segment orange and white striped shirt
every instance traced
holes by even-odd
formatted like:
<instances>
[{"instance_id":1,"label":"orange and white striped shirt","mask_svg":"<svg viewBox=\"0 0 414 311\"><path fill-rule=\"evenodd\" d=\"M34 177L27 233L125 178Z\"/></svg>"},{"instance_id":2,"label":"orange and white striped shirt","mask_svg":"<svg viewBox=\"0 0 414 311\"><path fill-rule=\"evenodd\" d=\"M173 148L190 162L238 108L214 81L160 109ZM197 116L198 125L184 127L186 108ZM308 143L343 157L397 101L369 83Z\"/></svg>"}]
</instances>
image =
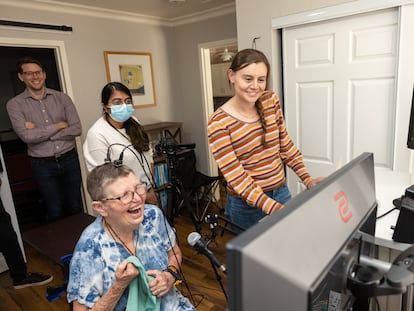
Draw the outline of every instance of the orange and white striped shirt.
<instances>
[{"instance_id":1,"label":"orange and white striped shirt","mask_svg":"<svg viewBox=\"0 0 414 311\"><path fill-rule=\"evenodd\" d=\"M241 196L250 206L259 208L267 214L273 213L284 206L280 203L267 196L264 192L275 190L284 184L286 180L283 163L293 170L306 186L312 179L303 162L302 154L294 144L288 134L278 97L272 92L268 92L261 97L263 108L264 117L266 121L266 147L263 146L261 140L263 131L259 120L252 122L243 122L228 114L219 107L211 117L208 126L208 136L210 147L217 164L228 183L228 190L230 194Z\"/></svg>"}]
</instances>

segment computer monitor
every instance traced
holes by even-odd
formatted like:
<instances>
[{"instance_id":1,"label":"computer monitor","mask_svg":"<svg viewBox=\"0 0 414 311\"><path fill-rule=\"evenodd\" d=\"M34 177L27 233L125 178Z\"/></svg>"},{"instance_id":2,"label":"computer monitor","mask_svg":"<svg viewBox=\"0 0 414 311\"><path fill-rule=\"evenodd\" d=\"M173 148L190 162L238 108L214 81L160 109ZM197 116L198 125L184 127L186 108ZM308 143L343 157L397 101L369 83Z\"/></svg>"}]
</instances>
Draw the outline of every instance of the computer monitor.
<instances>
[{"instance_id":1,"label":"computer monitor","mask_svg":"<svg viewBox=\"0 0 414 311\"><path fill-rule=\"evenodd\" d=\"M360 229L373 235L375 230L376 197L375 190L373 154L363 153L327 178L315 187L307 190L291 199L282 210L267 217L226 244L228 272L228 305L230 311L272 310L345 310L352 301L352 296L346 288L347 275L350 268L358 259L361 251Z\"/></svg>"}]
</instances>

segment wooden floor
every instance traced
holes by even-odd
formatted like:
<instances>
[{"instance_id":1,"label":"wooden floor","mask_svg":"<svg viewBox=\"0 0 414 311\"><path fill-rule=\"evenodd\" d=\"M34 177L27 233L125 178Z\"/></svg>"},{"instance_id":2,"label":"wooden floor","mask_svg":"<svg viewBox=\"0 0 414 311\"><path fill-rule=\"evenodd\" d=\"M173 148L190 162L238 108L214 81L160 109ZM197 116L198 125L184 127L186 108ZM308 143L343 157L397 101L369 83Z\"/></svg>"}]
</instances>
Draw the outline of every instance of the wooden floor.
<instances>
[{"instance_id":1,"label":"wooden floor","mask_svg":"<svg viewBox=\"0 0 414 311\"><path fill-rule=\"evenodd\" d=\"M185 281L178 287L183 294L190 299L198 311L221 311L226 310L227 306L226 299L214 272L213 268L208 260L205 256L198 253L192 247L188 245L187 240L188 235L195 230L194 223L184 210L182 213L174 218L174 226L177 233L179 244L183 253L183 263L182 270ZM71 310L70 305L66 302L66 298L63 294L57 301L49 302L46 298L46 291L47 285L14 290L8 272L0 273L0 310L15 311L38 311L57 310L62 311ZM32 247L25 243L25 247L29 271L41 272L53 275L54 279L49 285L58 285L63 283L63 273L62 266L41 254ZM225 264L225 246L226 242L233 238L233 235L225 231L223 235L219 234L209 245L209 249ZM213 233L207 224L202 222L202 235L207 240ZM226 291L226 276L220 271L217 272ZM213 213L220 211L210 210Z\"/></svg>"}]
</instances>

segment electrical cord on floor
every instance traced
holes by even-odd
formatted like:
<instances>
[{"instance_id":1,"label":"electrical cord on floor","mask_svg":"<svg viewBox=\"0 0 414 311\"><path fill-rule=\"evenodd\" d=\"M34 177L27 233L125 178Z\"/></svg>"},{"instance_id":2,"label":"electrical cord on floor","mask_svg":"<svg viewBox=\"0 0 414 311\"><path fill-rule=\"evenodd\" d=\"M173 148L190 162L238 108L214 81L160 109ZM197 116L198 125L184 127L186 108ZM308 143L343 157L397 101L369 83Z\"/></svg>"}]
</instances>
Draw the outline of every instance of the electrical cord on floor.
<instances>
[{"instance_id":1,"label":"electrical cord on floor","mask_svg":"<svg viewBox=\"0 0 414 311\"><path fill-rule=\"evenodd\" d=\"M181 265L180 273L182 278L182 286L184 286L188 292L189 297L187 297L194 306L197 307L196 304L194 296L185 277L185 275L183 269L183 265ZM203 296L200 302L205 298Z\"/></svg>"},{"instance_id":2,"label":"electrical cord on floor","mask_svg":"<svg viewBox=\"0 0 414 311\"><path fill-rule=\"evenodd\" d=\"M195 301L192 293L190 289L184 273L183 268L182 261L181 264L179 268L181 279L182 277L182 284L184 285L188 292L190 297L185 296L188 298L189 298L190 302L195 306ZM172 244L171 237L167 234L168 237L168 241L170 245L177 262L179 262L178 258L174 250L174 245ZM176 230L173 226L172 228L175 233L176 244L179 246L179 242L178 235L176 234ZM164 218L164 225L166 229L166 232L168 233L167 225L167 221L166 217L162 217Z\"/></svg>"}]
</instances>

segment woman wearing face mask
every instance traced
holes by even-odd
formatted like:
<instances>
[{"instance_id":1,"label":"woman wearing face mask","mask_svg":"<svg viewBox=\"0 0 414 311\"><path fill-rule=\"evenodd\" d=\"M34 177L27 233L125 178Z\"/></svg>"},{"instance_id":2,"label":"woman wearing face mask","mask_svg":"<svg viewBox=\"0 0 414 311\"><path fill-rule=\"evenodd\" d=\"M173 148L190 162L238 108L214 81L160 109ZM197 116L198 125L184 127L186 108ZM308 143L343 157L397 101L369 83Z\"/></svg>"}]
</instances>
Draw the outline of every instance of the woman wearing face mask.
<instances>
[{"instance_id":1,"label":"woman wearing face mask","mask_svg":"<svg viewBox=\"0 0 414 311\"><path fill-rule=\"evenodd\" d=\"M83 147L84 155L87 168L90 172L94 167L104 163L107 160L115 161L121 158L122 163L132 168L135 174L141 182L149 185L153 185L153 153L149 143L148 136L133 114L134 110L131 92L126 86L118 82L110 82L102 88L101 99L103 111L103 116L96 121L88 131ZM153 189L149 187L147 196L146 203L157 204L157 200Z\"/></svg>"}]
</instances>

